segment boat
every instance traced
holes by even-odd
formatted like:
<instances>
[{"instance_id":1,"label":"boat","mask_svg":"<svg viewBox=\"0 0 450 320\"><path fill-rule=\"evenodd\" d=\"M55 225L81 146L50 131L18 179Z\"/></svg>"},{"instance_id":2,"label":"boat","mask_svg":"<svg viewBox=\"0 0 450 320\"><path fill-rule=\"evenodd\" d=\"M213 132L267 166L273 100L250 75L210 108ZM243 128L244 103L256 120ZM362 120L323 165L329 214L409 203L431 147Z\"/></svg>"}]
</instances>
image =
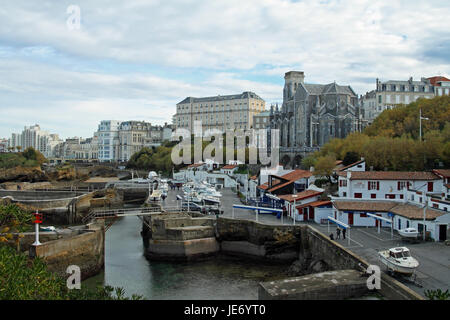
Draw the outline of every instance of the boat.
<instances>
[{"instance_id":1,"label":"boat","mask_svg":"<svg viewBox=\"0 0 450 320\"><path fill-rule=\"evenodd\" d=\"M161 190L157 190L159 189L155 190L154 190L150 196L149 195L148 201L159 201L161 200L161 196L162 194Z\"/></svg>"},{"instance_id":2,"label":"boat","mask_svg":"<svg viewBox=\"0 0 450 320\"><path fill-rule=\"evenodd\" d=\"M399 235L406 238L417 238L419 236L419 232L414 228L407 228L399 230L398 231Z\"/></svg>"},{"instance_id":3,"label":"boat","mask_svg":"<svg viewBox=\"0 0 450 320\"><path fill-rule=\"evenodd\" d=\"M41 225L40 230L45 231L54 231L57 229L53 226L51 226L43 227Z\"/></svg>"},{"instance_id":4,"label":"boat","mask_svg":"<svg viewBox=\"0 0 450 320\"><path fill-rule=\"evenodd\" d=\"M387 250L379 251L379 258L383 264L385 264L389 270L398 273L405 275L412 275L417 267L419 266L419 262L411 256L409 249L405 247L394 247L396 248L391 248Z\"/></svg>"}]
</instances>

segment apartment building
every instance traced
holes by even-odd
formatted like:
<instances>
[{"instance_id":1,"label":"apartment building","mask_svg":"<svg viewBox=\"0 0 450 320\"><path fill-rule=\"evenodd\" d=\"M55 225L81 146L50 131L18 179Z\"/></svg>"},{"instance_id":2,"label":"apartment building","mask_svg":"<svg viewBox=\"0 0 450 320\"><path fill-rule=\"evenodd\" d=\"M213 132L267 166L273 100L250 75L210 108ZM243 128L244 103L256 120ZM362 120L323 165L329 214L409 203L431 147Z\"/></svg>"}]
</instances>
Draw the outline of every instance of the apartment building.
<instances>
[{"instance_id":1,"label":"apartment building","mask_svg":"<svg viewBox=\"0 0 450 320\"><path fill-rule=\"evenodd\" d=\"M253 92L244 92L240 94L197 98L189 97L177 104L174 122L176 128L183 128L193 132L194 124L195 121L201 121L203 130L212 130L214 129L222 131L234 129L250 129L253 125L254 115L265 111L265 101Z\"/></svg>"},{"instance_id":2,"label":"apartment building","mask_svg":"<svg viewBox=\"0 0 450 320\"><path fill-rule=\"evenodd\" d=\"M166 123L164 126L153 126L151 123L143 121L127 121L105 120L100 123L96 136L98 137L98 159L101 161L114 161L125 162L129 160L133 154L145 147L155 147L161 145L163 141L170 140L172 131L172 126Z\"/></svg>"},{"instance_id":3,"label":"apartment building","mask_svg":"<svg viewBox=\"0 0 450 320\"><path fill-rule=\"evenodd\" d=\"M53 153L55 147L62 141L57 134L51 134L47 131L42 130L38 124L27 127L26 125L21 133L12 133L11 137L8 142L8 146L16 149L16 151L18 146L23 150L29 147L31 147L39 151L46 157L51 157Z\"/></svg>"}]
</instances>

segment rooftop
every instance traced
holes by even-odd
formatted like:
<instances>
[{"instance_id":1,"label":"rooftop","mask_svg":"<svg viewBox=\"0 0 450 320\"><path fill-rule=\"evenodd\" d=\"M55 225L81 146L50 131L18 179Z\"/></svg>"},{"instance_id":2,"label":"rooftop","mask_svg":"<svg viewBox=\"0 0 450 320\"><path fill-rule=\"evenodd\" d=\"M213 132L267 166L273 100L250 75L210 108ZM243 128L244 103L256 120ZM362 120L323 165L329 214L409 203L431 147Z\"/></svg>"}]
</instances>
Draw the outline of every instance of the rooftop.
<instances>
[{"instance_id":1,"label":"rooftop","mask_svg":"<svg viewBox=\"0 0 450 320\"><path fill-rule=\"evenodd\" d=\"M437 175L432 172L414 172L392 171L352 171L351 174L350 180L438 180L440 179Z\"/></svg>"},{"instance_id":2,"label":"rooftop","mask_svg":"<svg viewBox=\"0 0 450 320\"><path fill-rule=\"evenodd\" d=\"M198 98L194 97L188 97L186 98L182 101L177 104L191 103L204 102L223 101L225 100L246 99L251 98L258 99L263 100L263 99L254 93L252 92L247 91L240 94L226 95L221 95L206 97L202 97Z\"/></svg>"},{"instance_id":3,"label":"rooftop","mask_svg":"<svg viewBox=\"0 0 450 320\"><path fill-rule=\"evenodd\" d=\"M291 194L289 195L280 195L278 196L279 198L287 201L292 202L308 198L312 197L317 196L323 193L323 192L318 191L314 190L307 190L300 192L295 195L297 197L293 197L295 196Z\"/></svg>"}]
</instances>

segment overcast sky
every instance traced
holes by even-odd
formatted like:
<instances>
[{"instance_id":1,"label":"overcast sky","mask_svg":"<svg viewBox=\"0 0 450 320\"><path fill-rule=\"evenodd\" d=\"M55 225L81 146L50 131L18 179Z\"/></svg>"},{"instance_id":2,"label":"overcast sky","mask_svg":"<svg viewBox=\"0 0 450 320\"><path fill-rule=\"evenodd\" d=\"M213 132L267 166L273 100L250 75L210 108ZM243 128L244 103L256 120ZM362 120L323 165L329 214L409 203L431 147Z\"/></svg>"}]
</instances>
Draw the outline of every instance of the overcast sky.
<instances>
[{"instance_id":1,"label":"overcast sky","mask_svg":"<svg viewBox=\"0 0 450 320\"><path fill-rule=\"evenodd\" d=\"M450 77L450 1L320 0L297 1L279 0L203 0L52 1L2 0L0 7L0 137L10 137L12 132L20 132L24 126L40 124L42 128L65 138L73 136L89 137L96 131L99 121L108 119L123 120L144 120L156 124L170 123L176 104L188 96L203 96L222 95L253 91L265 99L267 108L273 102L282 102L283 73L291 70L304 71L306 83L336 83L351 86L359 95L374 89L377 76L382 80L401 80L439 75ZM66 23L71 14L66 11L71 4L80 7L80 28L71 30Z\"/></svg>"}]
</instances>

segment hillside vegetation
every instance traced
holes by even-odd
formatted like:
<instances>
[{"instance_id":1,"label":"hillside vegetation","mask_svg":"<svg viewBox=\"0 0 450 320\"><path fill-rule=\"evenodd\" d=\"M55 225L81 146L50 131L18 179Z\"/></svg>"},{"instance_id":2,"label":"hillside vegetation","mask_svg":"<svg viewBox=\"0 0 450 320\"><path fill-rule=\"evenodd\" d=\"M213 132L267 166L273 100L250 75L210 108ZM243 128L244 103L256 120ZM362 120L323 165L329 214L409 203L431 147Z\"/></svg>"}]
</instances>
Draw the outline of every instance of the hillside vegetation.
<instances>
[{"instance_id":1,"label":"hillside vegetation","mask_svg":"<svg viewBox=\"0 0 450 320\"><path fill-rule=\"evenodd\" d=\"M408 105L402 105L391 110L386 110L377 117L371 126L367 127L363 133L354 133L349 135L344 139L333 139L323 146L321 150L304 159L302 163L304 167L315 166L325 172L330 172L330 168L334 168L334 163L337 159L356 158L364 157L368 168L372 167L377 170L415 171L428 170L441 167L450 168L450 96L444 96L431 99L420 99ZM422 120L422 142L419 138L419 109L423 110L422 115L430 120Z\"/></svg>"},{"instance_id":2,"label":"hillside vegetation","mask_svg":"<svg viewBox=\"0 0 450 320\"><path fill-rule=\"evenodd\" d=\"M48 160L38 151L31 147L29 147L22 152L8 153L0 153L0 168L10 168L22 166L23 167L35 167L40 166Z\"/></svg>"}]
</instances>

